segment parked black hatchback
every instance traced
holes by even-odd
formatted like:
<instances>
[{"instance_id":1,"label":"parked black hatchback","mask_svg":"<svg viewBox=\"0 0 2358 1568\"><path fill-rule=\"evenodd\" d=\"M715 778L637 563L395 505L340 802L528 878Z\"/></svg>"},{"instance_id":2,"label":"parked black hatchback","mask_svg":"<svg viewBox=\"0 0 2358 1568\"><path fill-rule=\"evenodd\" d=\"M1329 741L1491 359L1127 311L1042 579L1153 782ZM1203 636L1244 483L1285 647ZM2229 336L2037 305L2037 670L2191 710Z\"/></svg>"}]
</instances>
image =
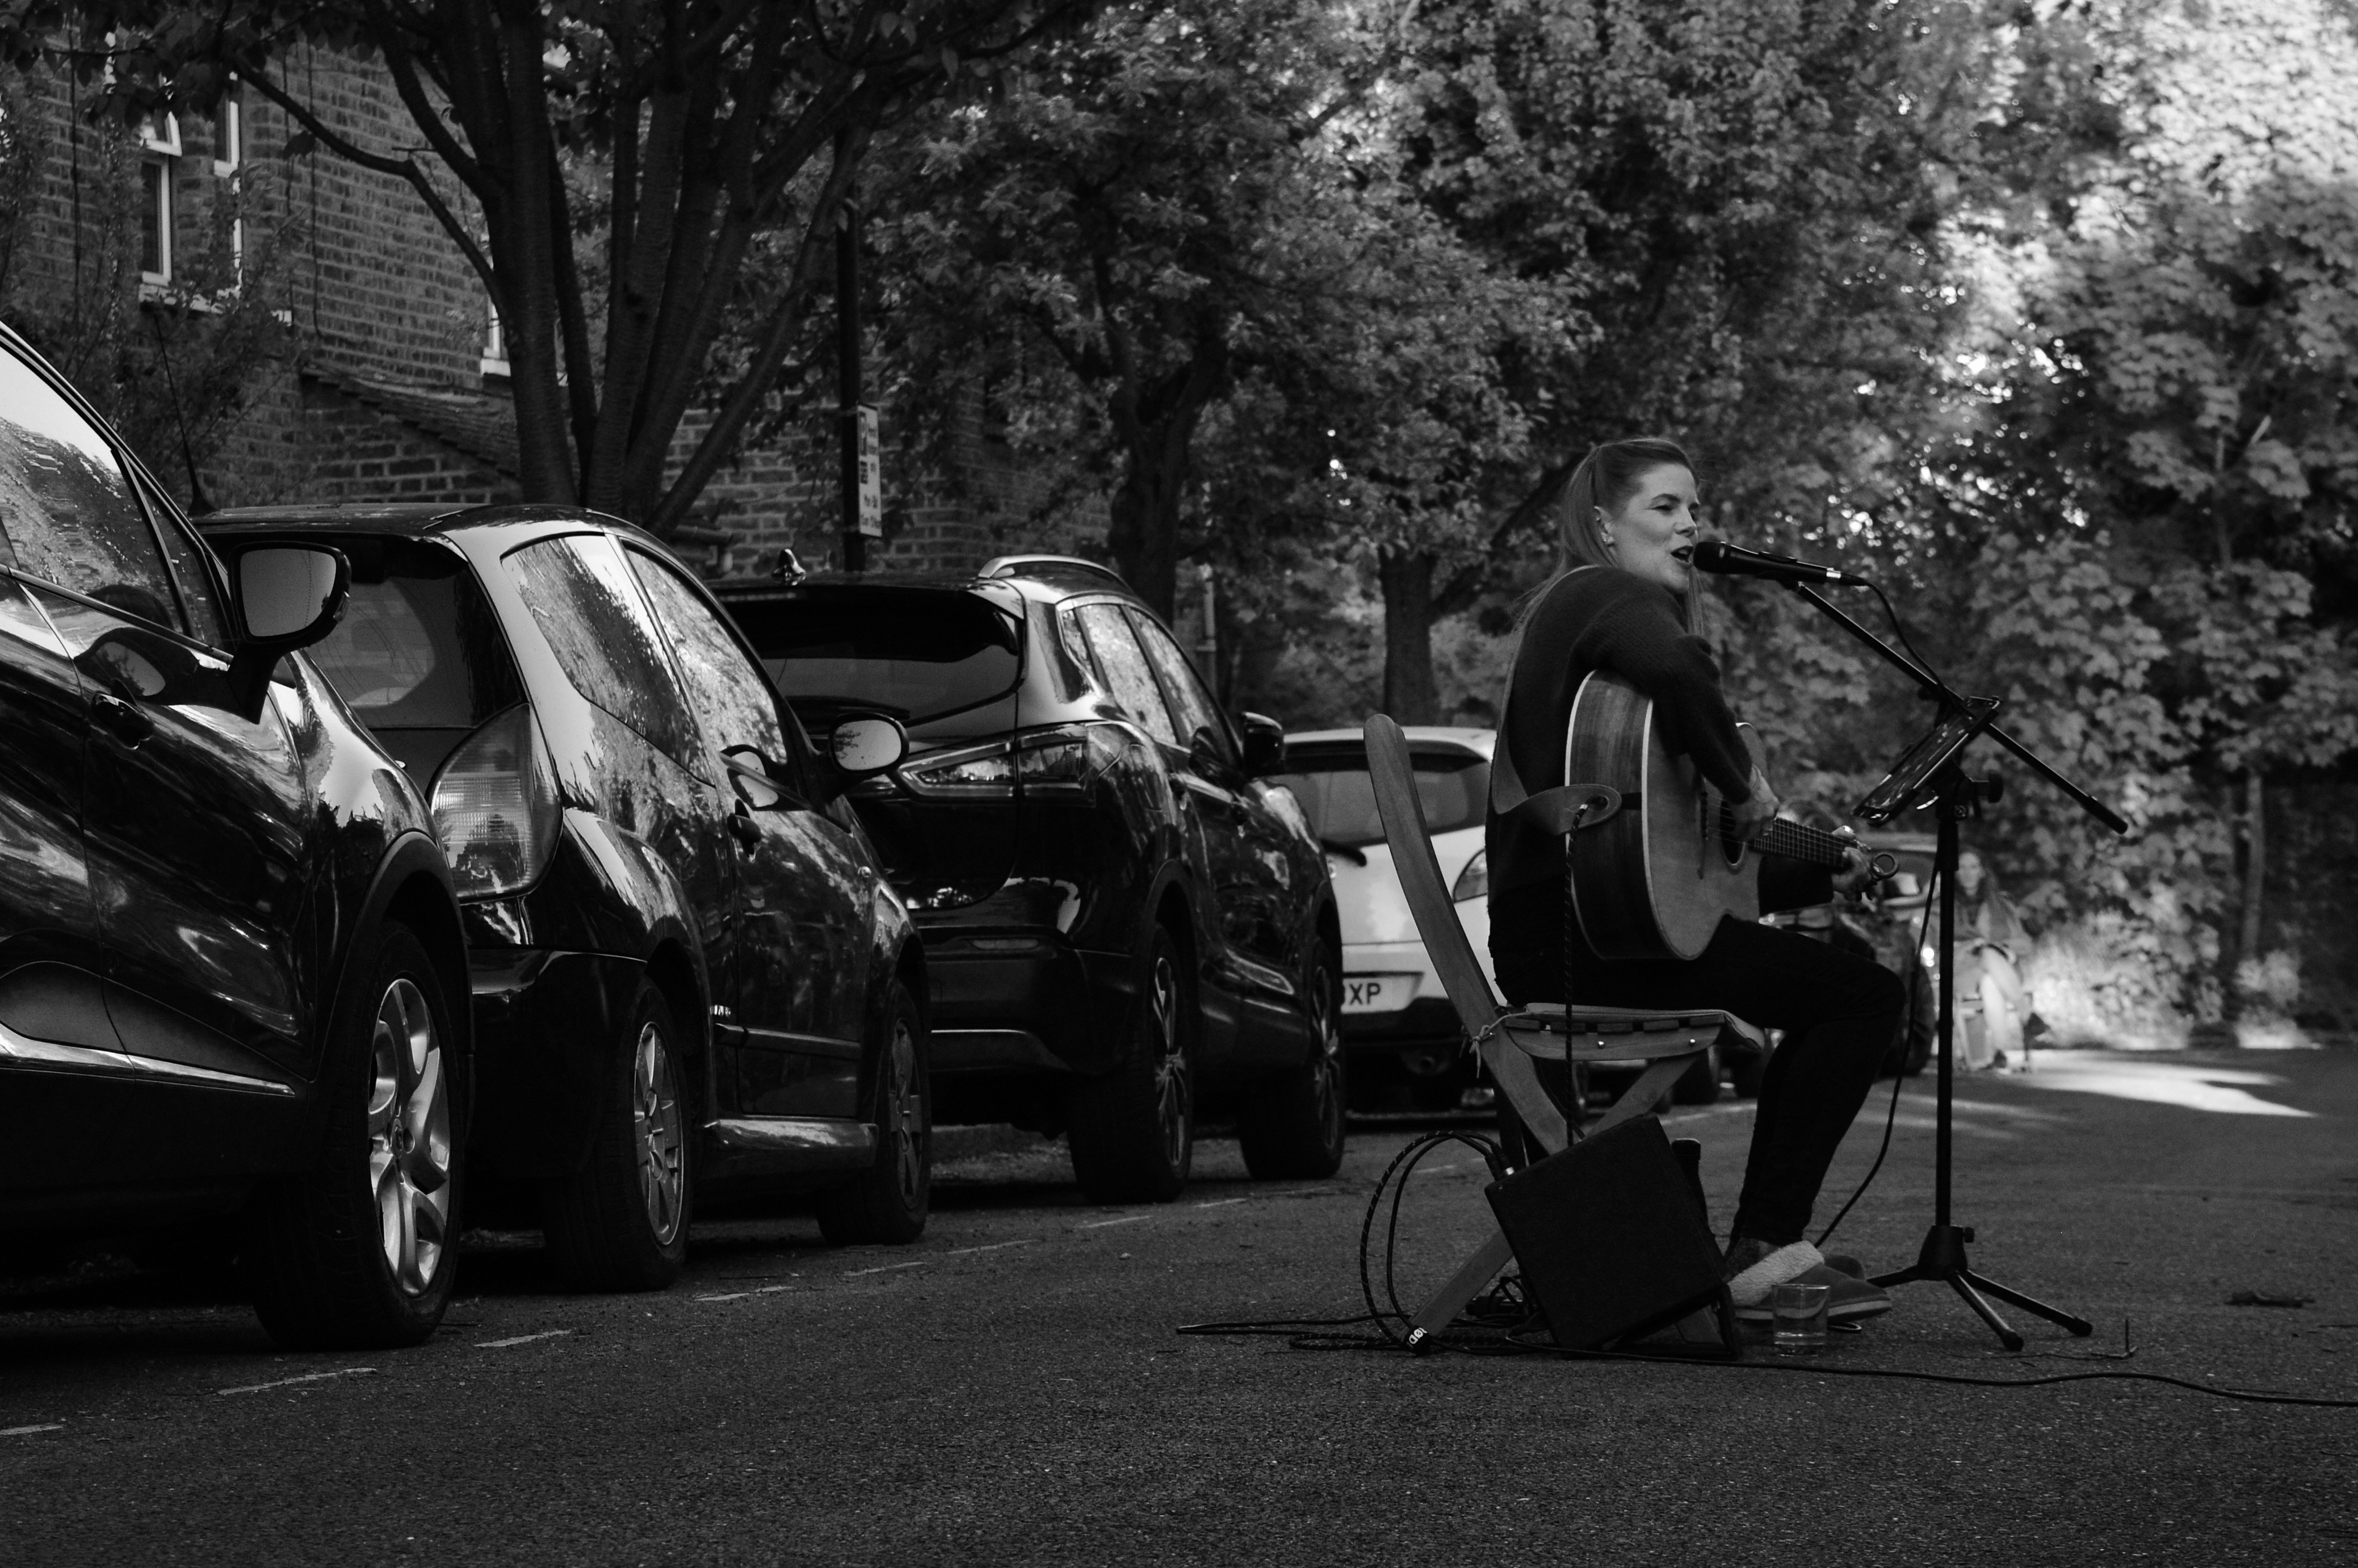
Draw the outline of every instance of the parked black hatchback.
<instances>
[{"instance_id":1,"label":"parked black hatchback","mask_svg":"<svg viewBox=\"0 0 2358 1568\"><path fill-rule=\"evenodd\" d=\"M876 767L899 760L899 729L874 717L845 726L823 761L703 587L652 537L618 521L563 507L406 507L218 513L205 524L213 540L330 542L351 559L353 589L343 625L315 654L362 721L429 795L464 909L480 1051L476 1168L486 1219L543 1224L559 1271L579 1288L661 1288L680 1271L698 1189L817 1188L822 1227L837 1241L910 1241L926 1221L930 1172L922 948L841 791L839 757L868 750Z\"/></svg>"},{"instance_id":2,"label":"parked black hatchback","mask_svg":"<svg viewBox=\"0 0 2358 1568\"><path fill-rule=\"evenodd\" d=\"M345 563L327 549L271 547L230 554L227 572L94 413L11 331L0 326L0 1230L13 1254L35 1238L167 1227L210 1260L240 1259L268 1331L287 1345L416 1343L440 1321L454 1275L469 1054L465 958L450 881L426 806L299 650L330 633L345 597Z\"/></svg>"},{"instance_id":3,"label":"parked black hatchback","mask_svg":"<svg viewBox=\"0 0 2358 1568\"><path fill-rule=\"evenodd\" d=\"M907 727L909 758L849 794L923 935L932 980L936 1118L1066 1130L1076 1178L1096 1201L1172 1198L1187 1178L1198 1119L1234 1112L1249 1167L1258 1176L1328 1175L1339 1166L1344 1141L1338 926L1322 854L1291 794L1266 780L1283 766L1282 730L1250 714L1238 735L1170 633L1107 568L1056 557L995 560L971 579L720 584L718 591L789 700L816 729L860 714L884 714Z\"/></svg>"}]
</instances>

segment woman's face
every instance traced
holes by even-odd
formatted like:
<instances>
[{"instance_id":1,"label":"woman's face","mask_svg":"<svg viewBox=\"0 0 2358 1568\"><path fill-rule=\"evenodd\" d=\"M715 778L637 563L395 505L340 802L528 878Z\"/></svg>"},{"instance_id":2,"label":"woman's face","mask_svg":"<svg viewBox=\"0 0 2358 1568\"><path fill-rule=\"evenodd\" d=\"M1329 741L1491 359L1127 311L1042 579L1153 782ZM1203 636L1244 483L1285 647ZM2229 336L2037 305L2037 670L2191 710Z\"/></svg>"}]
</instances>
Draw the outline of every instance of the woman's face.
<instances>
[{"instance_id":1,"label":"woman's face","mask_svg":"<svg viewBox=\"0 0 2358 1568\"><path fill-rule=\"evenodd\" d=\"M1685 593L1691 579L1689 560L1699 534L1695 481L1690 470L1677 464L1661 464L1648 470L1627 501L1608 514L1600 509L1599 520L1606 541L1612 546L1617 563L1623 568L1678 593Z\"/></svg>"},{"instance_id":2,"label":"woman's face","mask_svg":"<svg viewBox=\"0 0 2358 1568\"><path fill-rule=\"evenodd\" d=\"M1979 892L1984 877L1984 866L1978 855L1972 851L1964 851L1960 856L1957 866L1957 880L1960 892L1969 896L1975 894Z\"/></svg>"}]
</instances>

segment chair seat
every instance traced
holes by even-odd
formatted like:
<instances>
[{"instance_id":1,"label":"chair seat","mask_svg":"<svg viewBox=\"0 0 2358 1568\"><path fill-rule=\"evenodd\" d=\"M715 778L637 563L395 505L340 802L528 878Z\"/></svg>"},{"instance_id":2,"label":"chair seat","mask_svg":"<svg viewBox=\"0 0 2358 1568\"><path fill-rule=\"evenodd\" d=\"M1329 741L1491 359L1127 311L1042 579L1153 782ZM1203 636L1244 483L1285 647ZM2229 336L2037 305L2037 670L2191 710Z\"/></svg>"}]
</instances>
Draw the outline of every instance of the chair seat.
<instances>
[{"instance_id":1,"label":"chair seat","mask_svg":"<svg viewBox=\"0 0 2358 1568\"><path fill-rule=\"evenodd\" d=\"M1565 1008L1560 1004L1540 1003L1501 1015L1494 1027L1525 1054L1540 1059L1582 1062L1640 1062L1689 1054L1709 1047L1725 1033L1734 1033L1759 1046L1766 1043L1755 1027L1723 1011L1707 1010L1645 1011Z\"/></svg>"}]
</instances>

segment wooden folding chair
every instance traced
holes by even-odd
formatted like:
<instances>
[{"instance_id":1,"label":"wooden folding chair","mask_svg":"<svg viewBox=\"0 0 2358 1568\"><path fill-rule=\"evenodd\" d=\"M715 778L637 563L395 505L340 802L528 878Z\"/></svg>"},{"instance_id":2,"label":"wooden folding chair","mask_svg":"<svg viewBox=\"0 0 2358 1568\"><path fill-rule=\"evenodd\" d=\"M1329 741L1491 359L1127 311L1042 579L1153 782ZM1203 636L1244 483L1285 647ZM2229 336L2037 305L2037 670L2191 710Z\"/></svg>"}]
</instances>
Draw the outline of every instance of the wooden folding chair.
<instances>
[{"instance_id":1,"label":"wooden folding chair","mask_svg":"<svg viewBox=\"0 0 2358 1568\"><path fill-rule=\"evenodd\" d=\"M1499 1001L1473 951L1443 882L1419 802L1407 742L1400 727L1386 715L1370 715L1363 730L1370 776L1395 869L1430 961L1504 1100L1524 1129L1534 1159L1558 1152L1584 1131L1569 1123L1541 1082L1534 1062L1650 1064L1588 1133L1594 1133L1651 1109L1674 1082L1727 1031L1758 1033L1723 1011L1648 1011L1537 1004L1510 1011ZM1513 1255L1506 1238L1496 1230L1416 1312L1407 1343L1420 1354L1437 1347L1437 1337Z\"/></svg>"}]
</instances>

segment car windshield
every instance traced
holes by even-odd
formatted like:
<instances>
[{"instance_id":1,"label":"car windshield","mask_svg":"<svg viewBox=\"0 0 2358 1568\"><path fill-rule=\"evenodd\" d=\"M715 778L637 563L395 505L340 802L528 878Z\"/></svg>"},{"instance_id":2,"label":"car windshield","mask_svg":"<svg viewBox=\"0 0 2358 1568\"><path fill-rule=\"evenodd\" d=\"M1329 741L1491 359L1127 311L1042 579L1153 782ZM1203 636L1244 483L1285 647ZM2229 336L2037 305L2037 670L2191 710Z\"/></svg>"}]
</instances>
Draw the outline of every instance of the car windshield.
<instances>
[{"instance_id":1,"label":"car windshield","mask_svg":"<svg viewBox=\"0 0 2358 1568\"><path fill-rule=\"evenodd\" d=\"M1021 674L1022 644L1019 624L986 602L963 592L880 589L848 594L731 601L729 607L784 697L791 701L874 707L914 725L996 700L1014 688Z\"/></svg>"},{"instance_id":2,"label":"car windshield","mask_svg":"<svg viewBox=\"0 0 2358 1568\"><path fill-rule=\"evenodd\" d=\"M1297 748L1291 756L1291 771L1275 780L1292 789L1319 839L1330 844L1357 847L1383 842L1386 834L1375 800L1364 752L1355 747L1347 751L1316 752ZM1490 765L1476 755L1452 752L1412 753L1414 778L1427 831L1440 833L1482 826L1485 817Z\"/></svg>"}]
</instances>

